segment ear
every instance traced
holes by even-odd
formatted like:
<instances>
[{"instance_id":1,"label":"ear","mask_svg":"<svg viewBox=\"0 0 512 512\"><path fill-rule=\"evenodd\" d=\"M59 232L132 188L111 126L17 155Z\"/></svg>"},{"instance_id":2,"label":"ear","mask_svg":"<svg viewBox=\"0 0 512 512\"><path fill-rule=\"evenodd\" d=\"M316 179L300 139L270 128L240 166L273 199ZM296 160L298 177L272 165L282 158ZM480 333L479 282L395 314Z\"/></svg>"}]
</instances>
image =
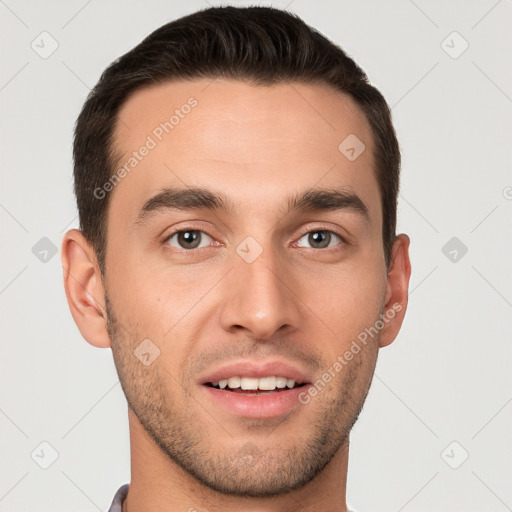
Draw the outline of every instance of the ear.
<instances>
[{"instance_id":1,"label":"ear","mask_svg":"<svg viewBox=\"0 0 512 512\"><path fill-rule=\"evenodd\" d=\"M409 249L410 239L406 234L401 234L396 237L392 250L392 255L387 276L387 285L384 316L385 324L381 332L380 343L380 347L386 346L393 342L397 335L401 327L407 307L408 301L408 290L411 271L411 266L409 256Z\"/></svg>"},{"instance_id":2,"label":"ear","mask_svg":"<svg viewBox=\"0 0 512 512\"><path fill-rule=\"evenodd\" d=\"M64 284L67 299L70 310L76 324L82 335L91 345L101 348L110 347L110 341L106 327L106 317L104 299L104 290L96 255L92 247L79 230L73 229L64 234L61 248Z\"/></svg>"}]
</instances>

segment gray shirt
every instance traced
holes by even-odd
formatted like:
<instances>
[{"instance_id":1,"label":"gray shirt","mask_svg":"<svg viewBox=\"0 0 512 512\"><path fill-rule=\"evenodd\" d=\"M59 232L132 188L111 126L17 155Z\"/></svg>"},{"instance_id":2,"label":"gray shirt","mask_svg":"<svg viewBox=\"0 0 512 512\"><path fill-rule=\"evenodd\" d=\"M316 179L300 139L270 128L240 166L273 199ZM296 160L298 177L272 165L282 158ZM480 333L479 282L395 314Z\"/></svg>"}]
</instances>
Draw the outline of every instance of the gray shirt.
<instances>
[{"instance_id":1,"label":"gray shirt","mask_svg":"<svg viewBox=\"0 0 512 512\"><path fill-rule=\"evenodd\" d=\"M122 512L122 504L128 492L129 487L129 483L125 483L117 491L114 497L111 505L108 512Z\"/></svg>"}]
</instances>

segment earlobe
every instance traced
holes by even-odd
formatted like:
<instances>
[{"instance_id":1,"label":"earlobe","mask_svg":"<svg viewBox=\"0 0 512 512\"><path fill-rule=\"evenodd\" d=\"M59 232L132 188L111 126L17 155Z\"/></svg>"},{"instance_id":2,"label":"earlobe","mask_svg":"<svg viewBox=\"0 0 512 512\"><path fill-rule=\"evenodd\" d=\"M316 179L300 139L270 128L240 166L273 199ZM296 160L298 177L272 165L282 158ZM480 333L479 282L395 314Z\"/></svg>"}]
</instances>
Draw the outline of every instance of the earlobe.
<instances>
[{"instance_id":1,"label":"earlobe","mask_svg":"<svg viewBox=\"0 0 512 512\"><path fill-rule=\"evenodd\" d=\"M69 231L64 235L61 248L64 284L68 304L72 315L82 335L91 345L101 348L111 347L106 324L106 317L104 301L104 290L100 272L94 250L79 230L74 229Z\"/></svg>"},{"instance_id":2,"label":"earlobe","mask_svg":"<svg viewBox=\"0 0 512 512\"><path fill-rule=\"evenodd\" d=\"M396 237L393 247L390 265L387 276L387 287L385 299L385 308L384 315L387 320L384 327L381 332L380 347L386 346L393 342L401 328L407 307L408 301L408 292L411 269L409 254L410 239L406 234L401 234Z\"/></svg>"}]
</instances>

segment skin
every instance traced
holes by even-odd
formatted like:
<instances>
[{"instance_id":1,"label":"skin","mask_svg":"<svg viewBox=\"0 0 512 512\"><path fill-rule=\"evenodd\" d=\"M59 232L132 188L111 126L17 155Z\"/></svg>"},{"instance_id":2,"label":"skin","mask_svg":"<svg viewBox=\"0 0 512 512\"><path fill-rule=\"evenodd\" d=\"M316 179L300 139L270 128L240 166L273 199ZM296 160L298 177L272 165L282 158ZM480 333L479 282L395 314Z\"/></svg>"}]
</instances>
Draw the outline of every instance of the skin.
<instances>
[{"instance_id":1,"label":"skin","mask_svg":"<svg viewBox=\"0 0 512 512\"><path fill-rule=\"evenodd\" d=\"M197 80L161 84L137 91L121 108L115 146L124 163L162 121L193 96L199 104L110 192L105 280L101 278L94 251L78 230L67 231L62 246L65 288L72 315L86 341L97 347L110 347L128 404L132 477L124 511L297 511L345 511L349 432L360 411L371 383L379 349L391 343L399 332L406 309L410 271L408 236L402 233L395 240L390 268L386 268L383 251L381 203L374 167L372 135L366 117L351 98L325 86L298 84L255 86L232 80ZM271 419L246 419L220 410L207 400L197 380L223 362L246 358L262 361L275 358L286 361L318 380L361 333L395 305L401 309L307 405L300 405L284 416ZM165 187L203 187L223 192L234 202L235 211L165 210L150 216L137 228L134 223L144 202ZM351 208L327 212L286 212L288 196L319 188L342 188L358 195L368 209L368 220ZM163 240L180 228L204 232L200 248L180 248L179 239ZM367 148L355 161L349 161L337 147L350 134L355 134ZM242 260L235 248L249 235L264 249L252 264ZM143 339L151 339L161 353L148 367L133 355ZM325 248L317 246L307 234L320 230L337 233Z\"/></svg>"}]
</instances>

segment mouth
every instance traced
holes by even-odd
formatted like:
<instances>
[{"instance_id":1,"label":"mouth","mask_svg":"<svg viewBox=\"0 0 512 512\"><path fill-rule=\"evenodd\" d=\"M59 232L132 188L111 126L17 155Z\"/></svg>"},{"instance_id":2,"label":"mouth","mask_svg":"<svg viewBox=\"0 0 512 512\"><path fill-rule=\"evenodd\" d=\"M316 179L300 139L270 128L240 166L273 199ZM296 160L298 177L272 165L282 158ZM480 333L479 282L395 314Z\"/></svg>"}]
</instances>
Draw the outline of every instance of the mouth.
<instances>
[{"instance_id":1,"label":"mouth","mask_svg":"<svg viewBox=\"0 0 512 512\"><path fill-rule=\"evenodd\" d=\"M313 380L313 376L283 360L239 360L228 363L212 371L207 375L199 377L198 382L204 393L206 407L212 407L216 415L220 409L232 416L262 420L288 416L293 410L299 415L302 394L306 393Z\"/></svg>"},{"instance_id":2,"label":"mouth","mask_svg":"<svg viewBox=\"0 0 512 512\"><path fill-rule=\"evenodd\" d=\"M290 378L274 376L259 378L241 377L235 376L215 382L207 382L203 385L214 389L223 390L229 392L251 396L281 393L306 386L309 383L303 382L297 382Z\"/></svg>"},{"instance_id":3,"label":"mouth","mask_svg":"<svg viewBox=\"0 0 512 512\"><path fill-rule=\"evenodd\" d=\"M201 387L204 391L206 399L206 407L211 406L214 413L218 414L219 408L230 415L249 419L266 420L289 415L293 411L305 410L299 408L301 403L300 396L306 392L310 384L286 380L286 386L277 388L277 383L282 386L283 380L278 381L271 389L260 389L260 381L264 379L256 379L258 386L252 383L239 378L241 384L237 386L237 377L213 382L205 382ZM226 382L232 379L236 381L230 385ZM248 387L253 387L253 389L243 389ZM270 378L272 384L274 378Z\"/></svg>"}]
</instances>

